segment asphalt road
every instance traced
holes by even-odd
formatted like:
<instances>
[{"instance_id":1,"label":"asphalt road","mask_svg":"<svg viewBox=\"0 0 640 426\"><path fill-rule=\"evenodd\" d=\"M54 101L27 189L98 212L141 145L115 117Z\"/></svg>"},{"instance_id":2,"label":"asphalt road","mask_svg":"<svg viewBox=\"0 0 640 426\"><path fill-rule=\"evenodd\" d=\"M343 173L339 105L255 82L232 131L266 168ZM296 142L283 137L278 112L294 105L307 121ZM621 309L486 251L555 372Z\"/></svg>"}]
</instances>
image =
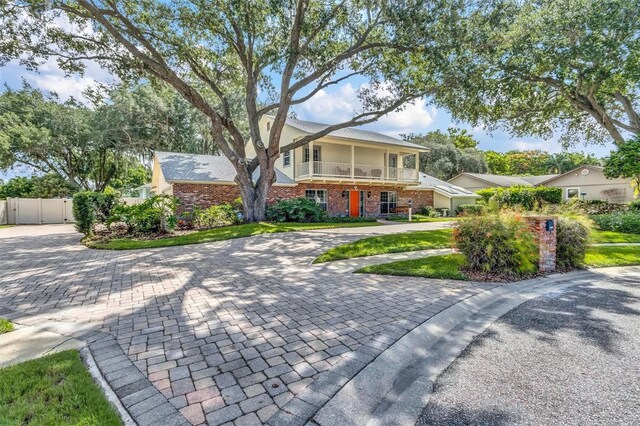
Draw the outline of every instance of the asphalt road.
<instances>
[{"instance_id":1,"label":"asphalt road","mask_svg":"<svg viewBox=\"0 0 640 426\"><path fill-rule=\"evenodd\" d=\"M419 420L420 425L640 425L640 276L611 280L596 280L591 284L572 287L567 291L542 297L525 303L503 317L475 339L456 361L449 366L437 380L433 393Z\"/></svg>"}]
</instances>

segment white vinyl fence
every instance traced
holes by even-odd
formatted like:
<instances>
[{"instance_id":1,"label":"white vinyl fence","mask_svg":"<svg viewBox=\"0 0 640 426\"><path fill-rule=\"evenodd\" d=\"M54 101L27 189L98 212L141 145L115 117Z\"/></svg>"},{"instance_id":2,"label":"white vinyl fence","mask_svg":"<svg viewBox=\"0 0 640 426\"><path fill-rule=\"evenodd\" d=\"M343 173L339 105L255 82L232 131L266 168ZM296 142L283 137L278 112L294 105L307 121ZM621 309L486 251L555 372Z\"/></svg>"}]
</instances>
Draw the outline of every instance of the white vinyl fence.
<instances>
[{"instance_id":1,"label":"white vinyl fence","mask_svg":"<svg viewBox=\"0 0 640 426\"><path fill-rule=\"evenodd\" d=\"M74 222L73 213L73 199L40 199L18 198L9 198L5 201L0 200L0 224L14 224L18 225L23 224L62 224ZM121 198L127 204L135 204L143 202L145 199L137 198Z\"/></svg>"}]
</instances>

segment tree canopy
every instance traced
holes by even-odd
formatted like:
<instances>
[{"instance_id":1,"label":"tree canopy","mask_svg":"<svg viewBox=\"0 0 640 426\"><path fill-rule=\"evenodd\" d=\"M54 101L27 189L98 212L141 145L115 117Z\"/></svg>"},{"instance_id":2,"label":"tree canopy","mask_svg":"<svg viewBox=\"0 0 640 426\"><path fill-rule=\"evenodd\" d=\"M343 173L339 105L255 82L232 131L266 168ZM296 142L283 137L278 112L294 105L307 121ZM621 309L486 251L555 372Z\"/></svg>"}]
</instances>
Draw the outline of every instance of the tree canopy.
<instances>
[{"instance_id":1,"label":"tree canopy","mask_svg":"<svg viewBox=\"0 0 640 426\"><path fill-rule=\"evenodd\" d=\"M149 181L149 169L141 164L141 160L148 159L153 149L206 154L214 153L216 149L203 115L173 91L162 85L137 84L132 87L122 84L114 87L91 91L87 95L91 102L88 106L72 99L62 103L55 93L45 93L28 86L18 90L6 89L0 96L0 169L7 169L16 165L27 166L36 173L55 174L75 186L90 190L102 190L109 186L126 189L144 184Z\"/></svg>"},{"instance_id":2,"label":"tree canopy","mask_svg":"<svg viewBox=\"0 0 640 426\"><path fill-rule=\"evenodd\" d=\"M453 63L458 75L450 79L448 88L437 93L438 102L449 109L457 119L486 124L490 128L503 127L516 136L533 135L548 138L560 132L564 146L570 146L582 140L598 143L612 141L621 144L631 136L640 134L640 20L638 16L640 0L544 0L538 1L492 0L476 4L472 2L459 21L459 30L450 34L458 46Z\"/></svg>"},{"instance_id":3,"label":"tree canopy","mask_svg":"<svg viewBox=\"0 0 640 426\"><path fill-rule=\"evenodd\" d=\"M482 152L476 149L477 142L469 135L461 129L450 128L447 133L439 131L433 131L423 135L410 135L405 138L409 141L429 148L429 152L421 153L419 157L419 171L443 180L447 180L462 172L486 173L487 167Z\"/></svg>"},{"instance_id":4,"label":"tree canopy","mask_svg":"<svg viewBox=\"0 0 640 426\"><path fill-rule=\"evenodd\" d=\"M640 136L618 148L618 150L612 152L609 158L605 160L605 168L604 172L607 177L612 178L624 178L631 179L634 186L636 195L640 193Z\"/></svg>"},{"instance_id":5,"label":"tree canopy","mask_svg":"<svg viewBox=\"0 0 640 426\"><path fill-rule=\"evenodd\" d=\"M452 48L448 28L457 20L448 1L438 0L410 2L360 1L277 0L256 2L186 0L175 2L153 1L55 0L51 2L31 1L5 2L1 9L3 22L9 42L0 46L4 60L19 57L23 64L36 69L42 58L56 57L60 65L70 72L82 71L84 60L95 60L123 78L147 77L164 81L207 117L215 144L235 167L245 209L245 217L250 221L263 219L267 193L275 178L274 164L282 149L300 146L340 128L369 123L413 100L430 94L446 83L442 68L448 61L447 51ZM357 76L362 83L358 92L361 105L340 123L335 123L286 147L280 147L280 138L285 121L293 106L302 104L319 92ZM259 119L268 114L273 116L268 142L262 140L259 130ZM257 157L248 159L245 148L248 141L252 143ZM259 176L254 183L252 176L259 165Z\"/></svg>"},{"instance_id":6,"label":"tree canopy","mask_svg":"<svg viewBox=\"0 0 640 426\"><path fill-rule=\"evenodd\" d=\"M551 154L545 151L539 150L513 150L504 153L489 151L484 152L484 157L487 164L488 173L500 175L532 175L559 174L567 172L583 165L600 165L601 161L593 155L576 152L563 152Z\"/></svg>"}]
</instances>

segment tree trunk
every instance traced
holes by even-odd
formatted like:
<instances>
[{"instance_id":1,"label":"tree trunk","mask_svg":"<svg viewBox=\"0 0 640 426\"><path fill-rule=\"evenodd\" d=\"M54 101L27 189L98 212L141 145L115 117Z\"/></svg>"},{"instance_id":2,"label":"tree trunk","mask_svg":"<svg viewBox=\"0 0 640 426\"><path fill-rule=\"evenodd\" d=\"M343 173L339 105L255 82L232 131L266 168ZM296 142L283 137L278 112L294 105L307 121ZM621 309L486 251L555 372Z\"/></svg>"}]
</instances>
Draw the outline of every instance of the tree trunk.
<instances>
[{"instance_id":1,"label":"tree trunk","mask_svg":"<svg viewBox=\"0 0 640 426\"><path fill-rule=\"evenodd\" d=\"M261 188L251 185L249 186L241 185L241 190L244 214L244 220L249 223L263 221L265 220L267 196L269 188Z\"/></svg>"}]
</instances>

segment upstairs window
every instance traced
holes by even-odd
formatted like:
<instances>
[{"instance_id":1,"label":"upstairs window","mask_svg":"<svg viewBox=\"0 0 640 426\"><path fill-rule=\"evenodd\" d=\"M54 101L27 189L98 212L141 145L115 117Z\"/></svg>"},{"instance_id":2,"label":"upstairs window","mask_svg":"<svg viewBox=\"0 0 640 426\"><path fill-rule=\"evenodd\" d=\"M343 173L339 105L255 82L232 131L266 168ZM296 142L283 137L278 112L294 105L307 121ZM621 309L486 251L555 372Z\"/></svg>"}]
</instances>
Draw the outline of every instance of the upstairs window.
<instances>
[{"instance_id":1,"label":"upstairs window","mask_svg":"<svg viewBox=\"0 0 640 426\"><path fill-rule=\"evenodd\" d=\"M285 151L283 154L283 166L286 167L290 166L291 162L291 152L289 151Z\"/></svg>"},{"instance_id":2,"label":"upstairs window","mask_svg":"<svg viewBox=\"0 0 640 426\"><path fill-rule=\"evenodd\" d=\"M305 191L305 197L314 200L320 207L324 211L328 211L328 205L327 190L319 189L318 190L314 189L309 189Z\"/></svg>"},{"instance_id":3,"label":"upstairs window","mask_svg":"<svg viewBox=\"0 0 640 426\"><path fill-rule=\"evenodd\" d=\"M381 214L389 214L394 212L397 207L397 192L393 191L382 191L380 194L380 210Z\"/></svg>"}]
</instances>

